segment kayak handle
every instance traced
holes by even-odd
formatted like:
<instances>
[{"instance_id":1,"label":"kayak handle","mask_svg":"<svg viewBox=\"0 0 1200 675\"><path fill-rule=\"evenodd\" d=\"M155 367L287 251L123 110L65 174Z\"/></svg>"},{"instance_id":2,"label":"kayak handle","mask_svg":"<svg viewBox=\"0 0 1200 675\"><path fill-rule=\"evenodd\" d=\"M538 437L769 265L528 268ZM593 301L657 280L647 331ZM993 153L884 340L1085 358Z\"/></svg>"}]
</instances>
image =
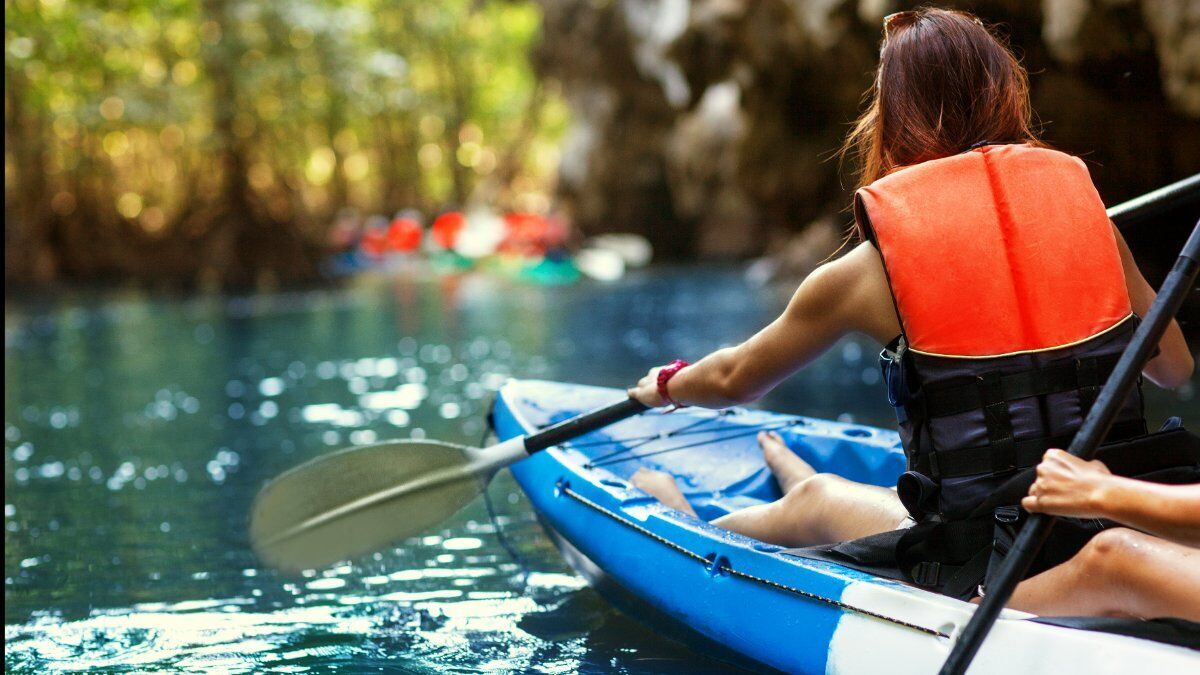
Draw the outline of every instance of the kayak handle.
<instances>
[{"instance_id":1,"label":"kayak handle","mask_svg":"<svg viewBox=\"0 0 1200 675\"><path fill-rule=\"evenodd\" d=\"M525 437L524 443L525 451L531 454L565 442L645 411L649 408L635 399L628 398L621 401L560 422L531 435Z\"/></svg>"}]
</instances>

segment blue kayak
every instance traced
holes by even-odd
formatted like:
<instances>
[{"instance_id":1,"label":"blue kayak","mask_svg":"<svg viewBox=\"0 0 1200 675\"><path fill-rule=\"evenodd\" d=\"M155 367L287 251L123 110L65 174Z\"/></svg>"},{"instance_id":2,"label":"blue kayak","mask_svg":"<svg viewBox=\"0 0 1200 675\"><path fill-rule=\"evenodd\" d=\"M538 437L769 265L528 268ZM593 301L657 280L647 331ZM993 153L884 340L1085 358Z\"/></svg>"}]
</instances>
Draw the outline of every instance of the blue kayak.
<instances>
[{"instance_id":1,"label":"blue kayak","mask_svg":"<svg viewBox=\"0 0 1200 675\"><path fill-rule=\"evenodd\" d=\"M893 431L790 415L742 409L719 411L686 409L669 414L654 410L538 454L513 466L512 471L569 564L615 604L658 629L724 659L754 667L801 673L935 673L975 606L830 562L791 555L779 548L708 524L731 511L780 498L779 488L764 463L755 437L760 430L776 430L792 450L820 471L891 488L905 465L898 438ZM1006 609L976 659L970 673L1037 673L1200 672L1200 652L1147 639L1040 622L1031 614ZM493 416L493 428L503 441L621 399L621 390L541 381L512 381L500 390ZM628 483L633 473L643 466L673 474L699 518L667 507Z\"/></svg>"}]
</instances>

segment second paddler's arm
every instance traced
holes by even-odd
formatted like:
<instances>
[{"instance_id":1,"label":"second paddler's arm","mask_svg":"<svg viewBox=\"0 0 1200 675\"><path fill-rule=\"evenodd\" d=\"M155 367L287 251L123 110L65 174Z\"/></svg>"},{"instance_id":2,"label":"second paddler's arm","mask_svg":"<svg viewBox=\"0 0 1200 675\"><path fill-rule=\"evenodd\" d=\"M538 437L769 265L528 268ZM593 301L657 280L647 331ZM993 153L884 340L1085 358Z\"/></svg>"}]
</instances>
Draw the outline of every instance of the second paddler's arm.
<instances>
[{"instance_id":1,"label":"second paddler's arm","mask_svg":"<svg viewBox=\"0 0 1200 675\"><path fill-rule=\"evenodd\" d=\"M878 252L868 244L860 244L845 256L820 266L802 282L782 314L770 324L741 344L716 351L677 373L669 382L669 391L673 399L685 405L719 408L746 403L758 399L790 375L807 364L847 333L856 331L865 333L885 342L899 330ZM656 392L655 368L630 393L646 404L663 405Z\"/></svg>"},{"instance_id":2,"label":"second paddler's arm","mask_svg":"<svg viewBox=\"0 0 1200 675\"><path fill-rule=\"evenodd\" d=\"M1113 475L1103 463L1097 460L1084 460L1059 449L1052 449L1046 452L1036 471L1036 479L1021 505L1029 511L1083 519L1104 518L1192 547L1200 547L1200 484L1180 485L1166 485Z\"/></svg>"}]
</instances>

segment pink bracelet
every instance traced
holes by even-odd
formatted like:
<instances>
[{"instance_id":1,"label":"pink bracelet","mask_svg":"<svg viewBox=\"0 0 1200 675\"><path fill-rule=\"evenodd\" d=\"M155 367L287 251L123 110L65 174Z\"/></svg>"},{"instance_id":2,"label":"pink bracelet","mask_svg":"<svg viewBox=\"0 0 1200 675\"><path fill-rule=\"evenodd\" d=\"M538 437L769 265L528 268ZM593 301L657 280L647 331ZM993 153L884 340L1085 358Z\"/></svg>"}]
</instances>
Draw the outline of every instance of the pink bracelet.
<instances>
[{"instance_id":1,"label":"pink bracelet","mask_svg":"<svg viewBox=\"0 0 1200 675\"><path fill-rule=\"evenodd\" d=\"M676 359L667 365L659 369L657 376L657 390L661 398L673 406L673 409L684 407L672 398L668 391L668 384L671 378L684 368L691 364L682 360Z\"/></svg>"}]
</instances>

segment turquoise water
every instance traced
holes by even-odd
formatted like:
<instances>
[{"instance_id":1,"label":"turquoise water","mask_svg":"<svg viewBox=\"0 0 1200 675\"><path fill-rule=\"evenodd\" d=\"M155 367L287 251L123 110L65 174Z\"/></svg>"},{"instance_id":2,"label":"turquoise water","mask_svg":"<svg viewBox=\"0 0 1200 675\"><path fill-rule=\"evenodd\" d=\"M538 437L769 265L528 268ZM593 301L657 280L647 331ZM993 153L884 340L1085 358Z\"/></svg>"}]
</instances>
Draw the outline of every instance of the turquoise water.
<instances>
[{"instance_id":1,"label":"turquoise water","mask_svg":"<svg viewBox=\"0 0 1200 675\"><path fill-rule=\"evenodd\" d=\"M503 473L489 490L495 519L480 499L440 528L370 558L303 577L284 577L258 564L246 546L246 512L256 491L271 475L334 448L388 438L436 438L459 443L480 443L486 434L484 418L491 395L508 377L534 377L623 386L668 357L692 357L750 334L782 307L779 294L747 286L735 269L659 270L614 284L540 288L482 276L429 278L419 274L367 279L333 290L239 297L168 298L116 293L8 301L5 328L5 668L13 673L70 670L140 671L166 669L233 672L390 669L408 672L695 672L723 668L614 611L562 563L512 479ZM766 407L887 425L891 414L882 398L872 344L848 339L764 401ZM1193 387L1151 397L1152 408L1200 421Z\"/></svg>"}]
</instances>

